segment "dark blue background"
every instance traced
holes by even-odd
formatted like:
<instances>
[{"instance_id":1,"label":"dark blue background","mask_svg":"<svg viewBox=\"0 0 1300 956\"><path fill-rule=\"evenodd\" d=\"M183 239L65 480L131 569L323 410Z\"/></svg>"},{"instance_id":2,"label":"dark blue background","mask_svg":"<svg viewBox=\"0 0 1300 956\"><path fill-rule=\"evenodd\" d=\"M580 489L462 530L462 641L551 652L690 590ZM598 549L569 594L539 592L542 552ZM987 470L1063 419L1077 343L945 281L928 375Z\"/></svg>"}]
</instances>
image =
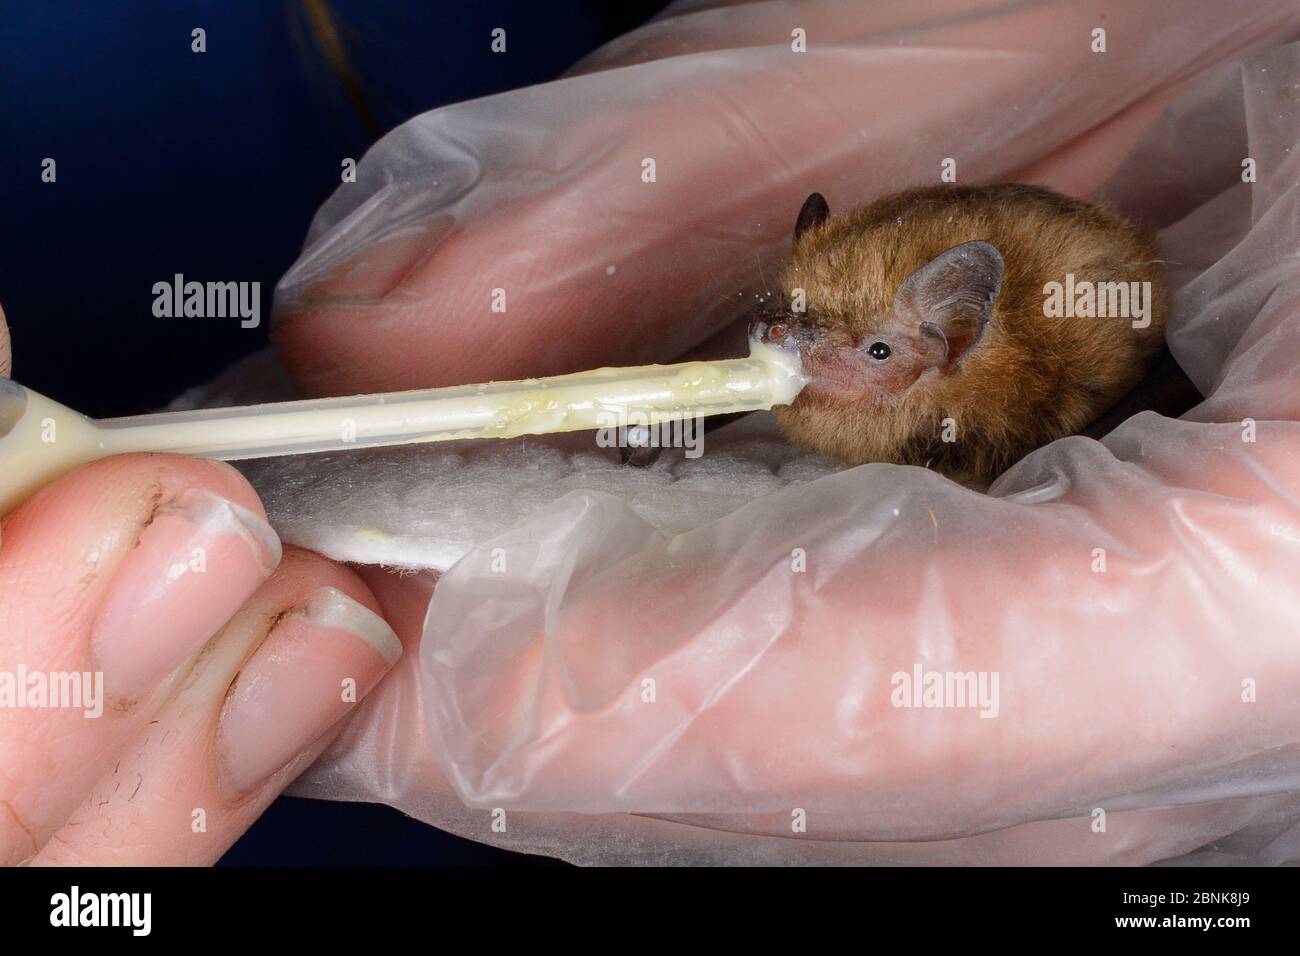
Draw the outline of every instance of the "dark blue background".
<instances>
[{"instance_id":1,"label":"dark blue background","mask_svg":"<svg viewBox=\"0 0 1300 956\"><path fill-rule=\"evenodd\" d=\"M243 330L237 321L156 319L152 316L153 284L179 272L201 281L261 281L264 319L275 282L295 258L313 213L339 182L342 158L360 157L379 132L436 106L554 78L585 53L652 15L664 0L502 0L471 2L333 0L329 3L374 122L368 124L310 38L301 0L139 0L135 3L5 0L0 5L0 297L12 332L15 379L95 417L150 411L266 343L266 329ZM480 862L519 858L447 837L387 808L283 799L229 852L225 862L310 864ZM499 25L508 31L507 54L490 52L490 32ZM207 30L207 53L191 53L191 29ZM57 160L57 183L41 182L41 161Z\"/></svg>"}]
</instances>

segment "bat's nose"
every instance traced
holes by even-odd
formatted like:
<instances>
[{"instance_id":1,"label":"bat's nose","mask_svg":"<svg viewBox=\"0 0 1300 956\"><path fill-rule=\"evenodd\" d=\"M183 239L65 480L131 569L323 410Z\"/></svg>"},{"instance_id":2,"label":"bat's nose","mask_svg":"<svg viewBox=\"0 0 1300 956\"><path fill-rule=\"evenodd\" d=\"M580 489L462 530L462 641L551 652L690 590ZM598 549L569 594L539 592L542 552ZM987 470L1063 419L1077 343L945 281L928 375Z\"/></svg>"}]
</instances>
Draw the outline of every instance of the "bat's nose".
<instances>
[{"instance_id":1,"label":"bat's nose","mask_svg":"<svg viewBox=\"0 0 1300 956\"><path fill-rule=\"evenodd\" d=\"M783 324L771 322L761 319L756 319L750 323L749 335L751 339L772 344L780 344L788 332Z\"/></svg>"},{"instance_id":2,"label":"bat's nose","mask_svg":"<svg viewBox=\"0 0 1300 956\"><path fill-rule=\"evenodd\" d=\"M792 350L808 347L813 341L809 330L795 323L762 319L757 319L750 324L750 339Z\"/></svg>"}]
</instances>

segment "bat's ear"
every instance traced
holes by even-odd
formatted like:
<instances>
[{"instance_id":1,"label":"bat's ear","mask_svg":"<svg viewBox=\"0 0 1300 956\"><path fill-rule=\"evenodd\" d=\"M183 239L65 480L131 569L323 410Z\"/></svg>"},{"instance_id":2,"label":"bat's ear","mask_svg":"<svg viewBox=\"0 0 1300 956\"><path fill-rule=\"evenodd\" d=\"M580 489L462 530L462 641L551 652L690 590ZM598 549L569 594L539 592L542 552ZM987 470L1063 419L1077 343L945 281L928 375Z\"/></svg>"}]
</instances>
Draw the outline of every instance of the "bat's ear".
<instances>
[{"instance_id":1,"label":"bat's ear","mask_svg":"<svg viewBox=\"0 0 1300 956\"><path fill-rule=\"evenodd\" d=\"M805 201L798 215L793 235L796 240L809 229L821 224L829 217L829 207L824 197L819 192L813 192Z\"/></svg>"},{"instance_id":2,"label":"bat's ear","mask_svg":"<svg viewBox=\"0 0 1300 956\"><path fill-rule=\"evenodd\" d=\"M911 273L899 288L894 301L894 309L897 316L920 330L936 347L936 352L946 356L940 364L954 368L980 340L989 321L1004 276L1004 261L998 250L988 242L972 241L952 247Z\"/></svg>"}]
</instances>

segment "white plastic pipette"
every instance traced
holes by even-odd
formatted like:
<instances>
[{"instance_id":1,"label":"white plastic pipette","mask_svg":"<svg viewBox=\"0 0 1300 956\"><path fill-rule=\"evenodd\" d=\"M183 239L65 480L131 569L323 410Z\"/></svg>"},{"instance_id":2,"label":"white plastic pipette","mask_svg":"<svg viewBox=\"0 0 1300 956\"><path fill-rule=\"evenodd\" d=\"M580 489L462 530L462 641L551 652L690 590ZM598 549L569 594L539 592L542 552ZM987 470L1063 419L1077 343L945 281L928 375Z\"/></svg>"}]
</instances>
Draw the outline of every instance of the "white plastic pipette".
<instances>
[{"instance_id":1,"label":"white plastic pipette","mask_svg":"<svg viewBox=\"0 0 1300 956\"><path fill-rule=\"evenodd\" d=\"M447 440L518 436L667 422L686 418L756 410L791 403L805 383L797 354L754 340L747 358L594 370L545 378L423 390L92 420L10 380L0 378L0 514L6 513L41 486L74 467L109 455L140 452L169 452L221 459L240 459Z\"/></svg>"}]
</instances>

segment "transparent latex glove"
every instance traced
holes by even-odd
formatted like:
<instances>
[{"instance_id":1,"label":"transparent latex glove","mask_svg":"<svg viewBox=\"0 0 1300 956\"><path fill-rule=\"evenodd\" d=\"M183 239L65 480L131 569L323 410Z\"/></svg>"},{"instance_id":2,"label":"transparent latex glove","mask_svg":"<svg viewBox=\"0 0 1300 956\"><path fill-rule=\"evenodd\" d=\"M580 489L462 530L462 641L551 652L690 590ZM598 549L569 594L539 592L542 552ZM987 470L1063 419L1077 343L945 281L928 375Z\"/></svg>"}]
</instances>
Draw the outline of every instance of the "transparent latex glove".
<instances>
[{"instance_id":1,"label":"transparent latex glove","mask_svg":"<svg viewBox=\"0 0 1300 956\"><path fill-rule=\"evenodd\" d=\"M1175 300L1168 336L1175 356L1209 399L1181 421L1140 414L1101 442L1071 438L1034 453L981 495L920 469L870 464L788 490L669 543L655 537L617 499L584 494L471 553L437 582L366 574L405 641L424 640L315 769L306 792L379 800L476 838L588 860L638 855L660 859L880 859L1027 862L1166 859L1251 826L1290 826L1300 759L1300 601L1293 581L1300 554L1300 456L1298 203L1300 12L1288 3L1253 3L1229 19L1214 2L1131 6L1042 3L683 5L582 63L568 79L418 116L377 145L316 218L302 257L280 284L277 341L301 388L313 394L446 384L678 357L742 315L780 260L800 201L815 188L841 210L902 186L938 181L942 160L954 157L960 182L1021 177L1112 202L1160 227ZM996 708L896 707L899 674L997 675ZM503 578L487 572L492 547L523 558ZM506 836L491 828L494 807L526 821ZM1091 49L1095 27L1106 28L1107 53ZM1242 182L1243 157L1257 164L1257 182ZM794 30L806 31L807 53L790 49Z\"/></svg>"}]
</instances>

